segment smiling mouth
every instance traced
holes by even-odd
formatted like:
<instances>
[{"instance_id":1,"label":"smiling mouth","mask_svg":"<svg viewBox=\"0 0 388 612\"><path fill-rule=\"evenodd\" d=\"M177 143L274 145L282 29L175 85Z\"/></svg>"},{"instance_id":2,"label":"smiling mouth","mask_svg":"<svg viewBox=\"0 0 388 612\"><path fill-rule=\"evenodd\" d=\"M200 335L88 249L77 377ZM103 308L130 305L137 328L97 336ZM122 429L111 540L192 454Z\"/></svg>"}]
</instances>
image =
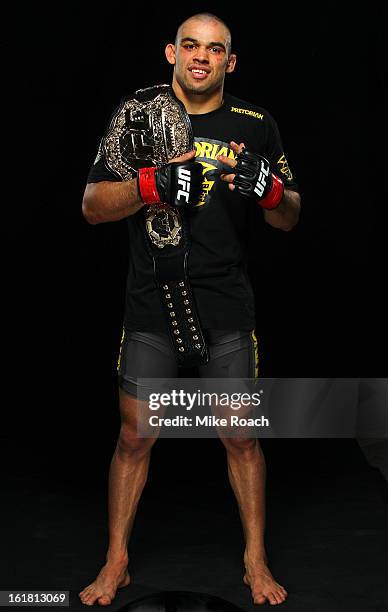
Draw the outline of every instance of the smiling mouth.
<instances>
[{"instance_id":1,"label":"smiling mouth","mask_svg":"<svg viewBox=\"0 0 388 612\"><path fill-rule=\"evenodd\" d=\"M207 71L199 68L193 68L189 70L194 78L197 79L203 79L207 77L208 73Z\"/></svg>"}]
</instances>

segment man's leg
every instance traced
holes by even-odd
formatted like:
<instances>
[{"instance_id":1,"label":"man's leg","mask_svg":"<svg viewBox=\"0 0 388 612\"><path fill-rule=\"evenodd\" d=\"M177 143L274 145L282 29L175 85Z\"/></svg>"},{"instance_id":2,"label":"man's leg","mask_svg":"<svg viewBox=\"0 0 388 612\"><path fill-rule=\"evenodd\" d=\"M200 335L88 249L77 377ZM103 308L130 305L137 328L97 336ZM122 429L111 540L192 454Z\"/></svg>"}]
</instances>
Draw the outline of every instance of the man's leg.
<instances>
[{"instance_id":1,"label":"man's leg","mask_svg":"<svg viewBox=\"0 0 388 612\"><path fill-rule=\"evenodd\" d=\"M287 591L276 582L267 566L267 559L264 542L265 520L265 486L266 472L265 459L259 443L257 439L243 438L223 438L222 441L226 449L229 479L237 501L245 537L246 546L244 556L245 572L244 581L251 589L254 602L260 604L264 603L268 600L272 604L280 604L287 598Z\"/></svg>"},{"instance_id":2,"label":"man's leg","mask_svg":"<svg viewBox=\"0 0 388 612\"><path fill-rule=\"evenodd\" d=\"M111 463L109 478L109 545L105 564L94 582L84 589L80 594L80 599L84 604L91 605L96 602L100 605L109 605L115 596L117 588L127 586L130 581L127 567L128 563L127 545L134 521L138 503L147 478L151 451L155 438L137 438L137 427L138 411L141 411L141 402L120 389L120 402L121 424L119 437Z\"/></svg>"},{"instance_id":3,"label":"man's leg","mask_svg":"<svg viewBox=\"0 0 388 612\"><path fill-rule=\"evenodd\" d=\"M282 603L287 595L286 590L275 581L267 566L267 560L264 543L265 517L265 487L266 471L265 460L258 439L236 438L221 438L227 452L227 456L229 479L237 500L246 542L244 561L246 572L243 581L250 586L255 603L264 603L268 600L272 604ZM207 330L209 332L211 361L199 370L202 378L257 378L258 360L257 341L253 332Z\"/></svg>"},{"instance_id":4,"label":"man's leg","mask_svg":"<svg viewBox=\"0 0 388 612\"><path fill-rule=\"evenodd\" d=\"M105 564L94 582L84 589L80 594L81 601L89 606L96 602L102 606L110 604L115 595L117 588L125 586L131 581L127 570L128 558L127 546L134 521L138 503L147 478L152 446L156 438L139 438L137 434L139 419L148 413L140 401L136 399L138 392L138 379L155 378L174 378L177 373L177 365L167 335L144 332L132 332L126 330L122 337L118 367L119 383L119 398L121 425L119 437L111 463L109 478L109 545Z\"/></svg>"}]
</instances>

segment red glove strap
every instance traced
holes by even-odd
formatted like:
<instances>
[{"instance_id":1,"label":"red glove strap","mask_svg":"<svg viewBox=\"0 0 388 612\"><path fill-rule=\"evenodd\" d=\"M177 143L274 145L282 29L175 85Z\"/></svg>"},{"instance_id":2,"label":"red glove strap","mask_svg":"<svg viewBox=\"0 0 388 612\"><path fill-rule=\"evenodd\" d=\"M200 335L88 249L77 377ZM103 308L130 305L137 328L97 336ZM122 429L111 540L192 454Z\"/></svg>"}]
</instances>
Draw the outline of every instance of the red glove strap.
<instances>
[{"instance_id":1,"label":"red glove strap","mask_svg":"<svg viewBox=\"0 0 388 612\"><path fill-rule=\"evenodd\" d=\"M274 209L277 207L282 199L284 191L283 181L278 177L275 174L271 173L272 179L272 186L270 192L263 199L258 202L262 207L269 210Z\"/></svg>"},{"instance_id":2,"label":"red glove strap","mask_svg":"<svg viewBox=\"0 0 388 612\"><path fill-rule=\"evenodd\" d=\"M150 167L146 168L142 168L138 170L138 182L140 194L142 199L145 204L152 204L161 202L156 186L155 177L156 167Z\"/></svg>"}]
</instances>

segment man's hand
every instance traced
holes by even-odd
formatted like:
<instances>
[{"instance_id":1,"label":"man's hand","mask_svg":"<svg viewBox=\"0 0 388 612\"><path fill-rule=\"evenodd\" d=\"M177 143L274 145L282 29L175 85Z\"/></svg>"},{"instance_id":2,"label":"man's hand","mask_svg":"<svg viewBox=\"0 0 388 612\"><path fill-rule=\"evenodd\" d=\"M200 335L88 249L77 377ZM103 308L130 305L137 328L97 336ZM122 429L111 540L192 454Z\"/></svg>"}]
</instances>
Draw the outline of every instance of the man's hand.
<instances>
[{"instance_id":1,"label":"man's hand","mask_svg":"<svg viewBox=\"0 0 388 612\"><path fill-rule=\"evenodd\" d=\"M178 207L184 206L188 207L197 205L202 191L202 165L194 161L195 153L194 150L174 159L167 164L161 166L138 169L138 182L139 190L142 200L146 204L157 204L166 203Z\"/></svg>"},{"instance_id":2,"label":"man's hand","mask_svg":"<svg viewBox=\"0 0 388 612\"><path fill-rule=\"evenodd\" d=\"M225 182L229 183L229 188L231 191L235 190L235 186L233 182L236 175L234 173L228 174L230 173L224 173L220 175L221 180L225 181ZM226 166L228 166L232 169L237 165L237 161L235 159L222 155L218 155L217 158L220 161ZM245 148L244 142L239 145L232 140L230 144L233 151L238 154L243 151Z\"/></svg>"},{"instance_id":3,"label":"man's hand","mask_svg":"<svg viewBox=\"0 0 388 612\"><path fill-rule=\"evenodd\" d=\"M264 157L246 150L243 142L239 145L232 141L231 148L237 155L236 160L222 155L217 158L223 163L233 169L233 173L221 175L221 179L229 184L229 189L238 191L241 195L255 199L264 209L271 210L275 209L280 203L283 197L284 189L283 182L275 174L271 173L269 162Z\"/></svg>"}]
</instances>

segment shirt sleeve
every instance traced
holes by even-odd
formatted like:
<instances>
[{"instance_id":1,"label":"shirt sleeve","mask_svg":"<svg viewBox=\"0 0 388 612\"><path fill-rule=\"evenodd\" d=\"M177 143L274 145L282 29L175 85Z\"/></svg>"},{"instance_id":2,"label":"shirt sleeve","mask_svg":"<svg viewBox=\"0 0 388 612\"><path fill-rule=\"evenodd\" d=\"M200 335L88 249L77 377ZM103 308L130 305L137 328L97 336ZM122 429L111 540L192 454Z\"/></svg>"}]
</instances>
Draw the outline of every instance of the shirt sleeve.
<instances>
[{"instance_id":1,"label":"shirt sleeve","mask_svg":"<svg viewBox=\"0 0 388 612\"><path fill-rule=\"evenodd\" d=\"M116 174L111 171L106 163L104 151L103 146L103 137L100 142L97 154L93 164L90 169L87 178L87 183L95 183L103 181L109 181L120 182L122 179L117 176ZM111 123L113 117L116 113L119 107L117 107L112 114L109 120L105 135Z\"/></svg>"},{"instance_id":2,"label":"shirt sleeve","mask_svg":"<svg viewBox=\"0 0 388 612\"><path fill-rule=\"evenodd\" d=\"M298 187L286 157L283 146L278 127L276 122L271 115L268 115L269 123L268 122L267 145L266 147L268 159L270 163L271 171L283 181L285 189L289 189L294 191L298 191Z\"/></svg>"}]
</instances>

